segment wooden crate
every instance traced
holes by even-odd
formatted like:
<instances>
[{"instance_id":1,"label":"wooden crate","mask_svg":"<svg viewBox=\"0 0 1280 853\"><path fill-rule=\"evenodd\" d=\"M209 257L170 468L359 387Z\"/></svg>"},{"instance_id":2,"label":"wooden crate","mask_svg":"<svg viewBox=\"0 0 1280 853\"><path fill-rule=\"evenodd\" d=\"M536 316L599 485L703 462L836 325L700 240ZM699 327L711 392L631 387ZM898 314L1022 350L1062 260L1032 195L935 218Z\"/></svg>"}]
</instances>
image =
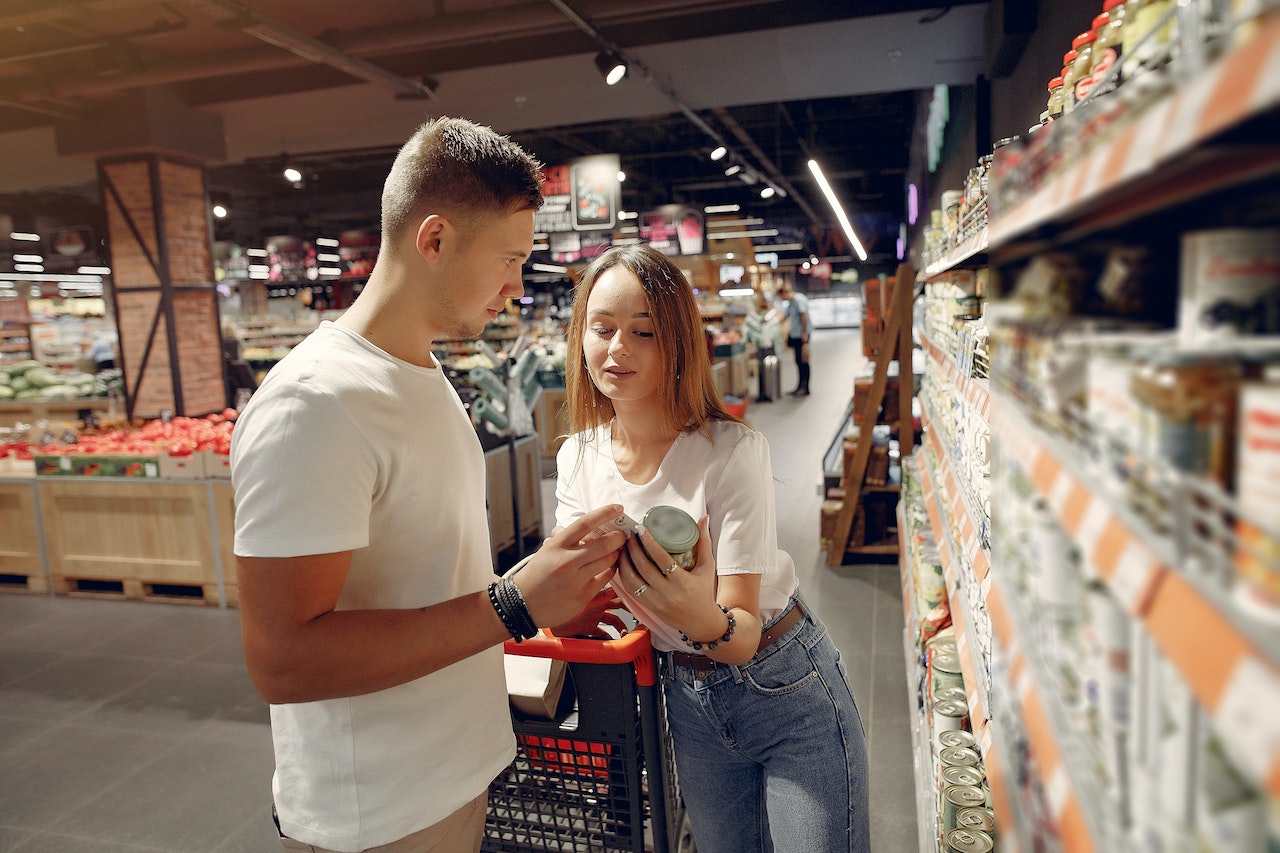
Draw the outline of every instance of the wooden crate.
<instances>
[{"instance_id":1,"label":"wooden crate","mask_svg":"<svg viewBox=\"0 0 1280 853\"><path fill-rule=\"evenodd\" d=\"M37 514L35 480L0 482L0 591L32 593L47 593L49 589L48 577L42 555Z\"/></svg>"},{"instance_id":2,"label":"wooden crate","mask_svg":"<svg viewBox=\"0 0 1280 853\"><path fill-rule=\"evenodd\" d=\"M222 605L207 486L204 482L178 483L95 481L91 478L38 481L50 575L55 594L200 604Z\"/></svg>"},{"instance_id":3,"label":"wooden crate","mask_svg":"<svg viewBox=\"0 0 1280 853\"><path fill-rule=\"evenodd\" d=\"M226 605L232 607L238 606L237 566L233 549L235 509L234 504L234 491L229 481L210 483L215 523L214 535L221 565L223 590Z\"/></svg>"}]
</instances>

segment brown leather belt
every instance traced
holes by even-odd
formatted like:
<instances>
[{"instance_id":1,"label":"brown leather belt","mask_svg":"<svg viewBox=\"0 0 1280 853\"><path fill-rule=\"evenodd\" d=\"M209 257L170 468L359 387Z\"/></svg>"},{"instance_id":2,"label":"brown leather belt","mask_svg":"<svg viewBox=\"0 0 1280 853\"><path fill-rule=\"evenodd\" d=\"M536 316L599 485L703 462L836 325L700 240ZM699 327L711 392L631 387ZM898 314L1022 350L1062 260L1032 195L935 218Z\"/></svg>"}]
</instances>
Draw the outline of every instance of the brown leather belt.
<instances>
[{"instance_id":1,"label":"brown leather belt","mask_svg":"<svg viewBox=\"0 0 1280 853\"><path fill-rule=\"evenodd\" d=\"M772 625L762 632L756 654L768 647L804 617L805 612L800 603L796 602L793 607ZM715 671L717 662L704 655L676 651L670 653L671 662L676 665L690 668L700 677Z\"/></svg>"}]
</instances>

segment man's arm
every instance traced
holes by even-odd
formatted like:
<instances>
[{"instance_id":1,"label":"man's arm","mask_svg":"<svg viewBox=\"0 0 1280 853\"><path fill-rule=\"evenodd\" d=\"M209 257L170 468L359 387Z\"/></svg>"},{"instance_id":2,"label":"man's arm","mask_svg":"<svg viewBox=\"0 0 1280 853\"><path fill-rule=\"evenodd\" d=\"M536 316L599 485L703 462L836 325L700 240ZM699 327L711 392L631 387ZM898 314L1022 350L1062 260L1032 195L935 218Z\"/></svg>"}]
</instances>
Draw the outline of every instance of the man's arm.
<instances>
[{"instance_id":1,"label":"man's arm","mask_svg":"<svg viewBox=\"0 0 1280 853\"><path fill-rule=\"evenodd\" d=\"M370 693L420 678L506 640L510 636L491 604L485 590L420 609L334 610L351 564L351 551L286 558L238 558L238 581L243 643L250 676L263 698L274 704L312 701ZM558 624L578 614L611 575L623 537L619 532L586 543L579 540L621 509L605 506L587 514L547 540L519 577L518 583L535 623L542 626Z\"/></svg>"}]
</instances>

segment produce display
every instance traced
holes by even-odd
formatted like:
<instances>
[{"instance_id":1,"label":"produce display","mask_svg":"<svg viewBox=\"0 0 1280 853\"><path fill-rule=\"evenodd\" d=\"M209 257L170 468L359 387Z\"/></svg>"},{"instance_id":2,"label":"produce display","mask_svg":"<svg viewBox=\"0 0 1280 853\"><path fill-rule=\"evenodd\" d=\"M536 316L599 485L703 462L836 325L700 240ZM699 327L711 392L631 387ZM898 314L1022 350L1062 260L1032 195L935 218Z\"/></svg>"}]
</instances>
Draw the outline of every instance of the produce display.
<instances>
[{"instance_id":1,"label":"produce display","mask_svg":"<svg viewBox=\"0 0 1280 853\"><path fill-rule=\"evenodd\" d=\"M84 429L62 441L32 442L29 437L14 439L0 445L0 459L33 463L36 476L105 476L198 478L207 477L225 477L236 410L229 408L200 418L183 417L132 424Z\"/></svg>"},{"instance_id":2,"label":"produce display","mask_svg":"<svg viewBox=\"0 0 1280 853\"><path fill-rule=\"evenodd\" d=\"M0 399L65 401L78 399L108 397L112 389L123 394L122 370L117 369L104 370L94 374L76 371L60 371L45 366L35 360L25 360L0 365Z\"/></svg>"}]
</instances>

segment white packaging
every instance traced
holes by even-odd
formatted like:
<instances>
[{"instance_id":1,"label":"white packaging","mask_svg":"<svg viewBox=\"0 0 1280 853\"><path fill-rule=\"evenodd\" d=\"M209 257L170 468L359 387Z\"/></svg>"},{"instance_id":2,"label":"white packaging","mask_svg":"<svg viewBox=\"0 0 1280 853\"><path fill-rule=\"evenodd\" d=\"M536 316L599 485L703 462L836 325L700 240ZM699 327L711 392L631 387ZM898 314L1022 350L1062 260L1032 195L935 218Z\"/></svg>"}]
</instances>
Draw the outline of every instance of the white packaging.
<instances>
[{"instance_id":1,"label":"white packaging","mask_svg":"<svg viewBox=\"0 0 1280 853\"><path fill-rule=\"evenodd\" d=\"M1180 296L1178 316L1179 335L1188 343L1203 343L1236 337L1241 334L1274 333L1280 330L1256 330L1249 327L1260 315L1255 305L1262 297L1275 299L1280 291L1280 229L1267 229L1219 229L1189 232L1183 235L1179 279Z\"/></svg>"},{"instance_id":2,"label":"white packaging","mask_svg":"<svg viewBox=\"0 0 1280 853\"><path fill-rule=\"evenodd\" d=\"M1236 598L1248 612L1273 623L1280 621L1280 538L1280 384L1249 383L1242 388L1240 400L1236 497L1242 518L1237 530L1241 543L1236 555L1237 581Z\"/></svg>"}]
</instances>

